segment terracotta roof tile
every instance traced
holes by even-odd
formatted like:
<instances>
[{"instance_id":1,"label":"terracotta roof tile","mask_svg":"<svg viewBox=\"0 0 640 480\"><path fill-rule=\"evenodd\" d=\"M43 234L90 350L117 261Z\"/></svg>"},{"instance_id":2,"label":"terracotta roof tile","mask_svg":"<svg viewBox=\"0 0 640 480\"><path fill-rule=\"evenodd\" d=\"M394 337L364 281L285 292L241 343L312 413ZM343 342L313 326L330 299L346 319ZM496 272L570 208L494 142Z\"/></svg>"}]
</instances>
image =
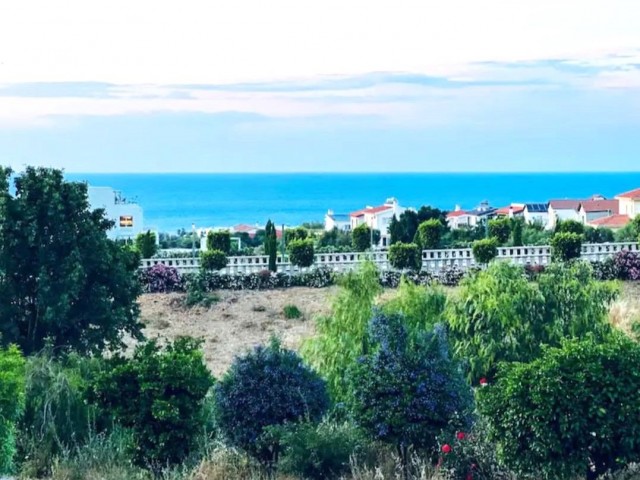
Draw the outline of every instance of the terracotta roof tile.
<instances>
[{"instance_id":1,"label":"terracotta roof tile","mask_svg":"<svg viewBox=\"0 0 640 480\"><path fill-rule=\"evenodd\" d=\"M618 200L586 200L581 202L582 208L587 212L599 212L606 211L611 212L611 214L619 214L619 204Z\"/></svg>"},{"instance_id":2,"label":"terracotta roof tile","mask_svg":"<svg viewBox=\"0 0 640 480\"><path fill-rule=\"evenodd\" d=\"M629 216L620 214L616 214L606 217L601 217L588 223L593 226L621 228L628 224L631 220Z\"/></svg>"},{"instance_id":3,"label":"terracotta roof tile","mask_svg":"<svg viewBox=\"0 0 640 480\"><path fill-rule=\"evenodd\" d=\"M559 200L552 200L549 202L549 206L557 210L559 209L566 210L578 210L582 201L579 200L561 199Z\"/></svg>"},{"instance_id":4,"label":"terracotta roof tile","mask_svg":"<svg viewBox=\"0 0 640 480\"><path fill-rule=\"evenodd\" d=\"M618 195L615 197L630 199L636 200L640 200L640 188L638 188Z\"/></svg>"}]
</instances>

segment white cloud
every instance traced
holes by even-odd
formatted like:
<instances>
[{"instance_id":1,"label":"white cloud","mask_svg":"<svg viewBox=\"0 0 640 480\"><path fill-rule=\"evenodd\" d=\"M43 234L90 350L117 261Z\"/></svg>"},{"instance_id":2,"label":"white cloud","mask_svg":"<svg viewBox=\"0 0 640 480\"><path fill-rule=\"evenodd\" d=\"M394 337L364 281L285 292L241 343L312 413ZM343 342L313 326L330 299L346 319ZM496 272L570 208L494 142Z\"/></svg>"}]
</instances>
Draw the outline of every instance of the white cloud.
<instances>
[{"instance_id":1,"label":"white cloud","mask_svg":"<svg viewBox=\"0 0 640 480\"><path fill-rule=\"evenodd\" d=\"M101 81L117 83L213 83L313 77L317 75L353 75L376 71L398 71L431 74L450 74L463 69L468 62L533 60L547 58L572 58L586 60L640 46L640 30L637 26L640 10L637 0L485 0L481 2L473 0L327 0L319 1L297 0L241 0L227 1L193 0L159 2L148 0L5 0L0 17L0 84L33 81Z\"/></svg>"}]
</instances>

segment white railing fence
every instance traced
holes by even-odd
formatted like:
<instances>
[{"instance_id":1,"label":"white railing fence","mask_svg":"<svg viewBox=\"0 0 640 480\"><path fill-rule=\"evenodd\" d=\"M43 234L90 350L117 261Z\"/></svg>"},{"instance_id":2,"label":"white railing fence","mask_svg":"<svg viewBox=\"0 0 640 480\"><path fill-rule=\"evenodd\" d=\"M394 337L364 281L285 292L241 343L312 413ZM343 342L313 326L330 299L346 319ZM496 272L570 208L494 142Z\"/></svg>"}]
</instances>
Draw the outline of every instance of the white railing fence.
<instances>
[{"instance_id":1,"label":"white railing fence","mask_svg":"<svg viewBox=\"0 0 640 480\"><path fill-rule=\"evenodd\" d=\"M349 271L364 260L371 260L382 270L390 269L387 252L353 252L351 253L336 253L316 254L313 268L326 267L336 271ZM476 265L471 248L455 248L451 249L424 250L422 254L422 269L434 273L448 267L458 267L464 270ZM520 247L498 247L498 259L508 259L517 264L546 265L551 262L551 246L524 246ZM640 244L633 242L621 242L617 243L587 244L582 245L582 258L591 261L603 260L623 250L640 252ZM228 266L220 272L232 274L259 272L268 268L268 256L233 256L228 258ZM199 258L152 258L142 260L139 268L147 268L159 264L174 267L181 273L196 272L199 268ZM289 273L307 270L291 265L286 256L277 256L277 271Z\"/></svg>"}]
</instances>

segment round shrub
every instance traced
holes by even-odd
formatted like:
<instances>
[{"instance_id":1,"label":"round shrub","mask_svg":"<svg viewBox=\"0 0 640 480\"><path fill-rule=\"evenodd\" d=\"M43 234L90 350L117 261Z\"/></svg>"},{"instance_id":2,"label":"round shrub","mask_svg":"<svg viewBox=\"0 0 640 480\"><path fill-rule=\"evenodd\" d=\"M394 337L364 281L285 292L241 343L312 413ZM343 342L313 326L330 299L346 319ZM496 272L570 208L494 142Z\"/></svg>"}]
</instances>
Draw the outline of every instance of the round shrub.
<instances>
[{"instance_id":1,"label":"round shrub","mask_svg":"<svg viewBox=\"0 0 640 480\"><path fill-rule=\"evenodd\" d=\"M296 266L301 267L310 267L314 262L314 244L312 239L294 239L287 245L287 249L291 263Z\"/></svg>"},{"instance_id":2,"label":"round shrub","mask_svg":"<svg viewBox=\"0 0 640 480\"><path fill-rule=\"evenodd\" d=\"M417 231L417 235L420 246L424 249L437 249L439 246L444 228L442 223L437 219L431 219L420 223Z\"/></svg>"},{"instance_id":3,"label":"round shrub","mask_svg":"<svg viewBox=\"0 0 640 480\"><path fill-rule=\"evenodd\" d=\"M582 223L575 220L563 220L557 222L554 233L573 233L581 235L585 233L585 227Z\"/></svg>"},{"instance_id":4,"label":"round shrub","mask_svg":"<svg viewBox=\"0 0 640 480\"><path fill-rule=\"evenodd\" d=\"M163 265L164 264L158 264L143 270L139 274L139 278L144 293L164 293L182 290L182 281L181 276L176 268Z\"/></svg>"},{"instance_id":5,"label":"round shrub","mask_svg":"<svg viewBox=\"0 0 640 480\"><path fill-rule=\"evenodd\" d=\"M397 242L389 247L389 252L388 254L389 262L394 268L402 270L408 269L409 270L420 270L421 266L421 253L419 247L415 243L406 244L401 242Z\"/></svg>"},{"instance_id":6,"label":"round shrub","mask_svg":"<svg viewBox=\"0 0 640 480\"><path fill-rule=\"evenodd\" d=\"M500 245L506 243L511 235L511 220L507 217L503 217L489 220L488 225L488 234L490 238L495 238Z\"/></svg>"},{"instance_id":7,"label":"round shrub","mask_svg":"<svg viewBox=\"0 0 640 480\"><path fill-rule=\"evenodd\" d=\"M231 252L231 237L229 231L209 231L206 238L207 246L207 250L218 250L224 252L226 256Z\"/></svg>"},{"instance_id":8,"label":"round shrub","mask_svg":"<svg viewBox=\"0 0 640 480\"><path fill-rule=\"evenodd\" d=\"M580 234L568 232L554 234L551 240L552 256L554 260L566 262L581 257L582 237Z\"/></svg>"},{"instance_id":9,"label":"round shrub","mask_svg":"<svg viewBox=\"0 0 640 480\"><path fill-rule=\"evenodd\" d=\"M223 269L227 266L228 260L226 255L224 251L218 250L207 250L201 254L200 261L200 266L202 270L209 271L215 271Z\"/></svg>"},{"instance_id":10,"label":"round shrub","mask_svg":"<svg viewBox=\"0 0 640 480\"><path fill-rule=\"evenodd\" d=\"M253 351L236 359L221 381L215 386L215 394L218 416L218 425L230 444L246 451L268 468L274 468L281 450L279 437L269 434L270 428L307 419L314 422L319 420L329 407L329 401L324 380L315 372L309 368L295 352L281 348L279 342L274 339L268 347L259 346Z\"/></svg>"},{"instance_id":11,"label":"round shrub","mask_svg":"<svg viewBox=\"0 0 640 480\"><path fill-rule=\"evenodd\" d=\"M492 261L498 254L498 241L494 238L478 240L473 243L472 250L474 258L478 263L485 265Z\"/></svg>"},{"instance_id":12,"label":"round shrub","mask_svg":"<svg viewBox=\"0 0 640 480\"><path fill-rule=\"evenodd\" d=\"M352 230L352 246L356 251L361 252L368 250L372 247L372 233L370 228L365 224L361 224Z\"/></svg>"},{"instance_id":13,"label":"round shrub","mask_svg":"<svg viewBox=\"0 0 640 480\"><path fill-rule=\"evenodd\" d=\"M497 382L478 390L479 411L488 419L490 437L496 444L501 460L517 472L547 478L581 478L594 479L608 470L617 470L640 457L640 376L637 367L640 363L640 346L620 335L600 344L592 339L565 342L561 348L547 349L542 357L528 364L506 364L499 374Z\"/></svg>"},{"instance_id":14,"label":"round shrub","mask_svg":"<svg viewBox=\"0 0 640 480\"><path fill-rule=\"evenodd\" d=\"M394 445L401 454L401 459L406 470L408 449L422 449L434 455L437 448L437 437L445 428L467 428L472 400L469 388L456 365L449 356L445 329L440 324L429 332L425 331L411 335L404 323L403 316L377 314L370 320L367 339L370 353L365 355L350 369L348 377L353 386L352 413L357 423L376 439Z\"/></svg>"}]
</instances>

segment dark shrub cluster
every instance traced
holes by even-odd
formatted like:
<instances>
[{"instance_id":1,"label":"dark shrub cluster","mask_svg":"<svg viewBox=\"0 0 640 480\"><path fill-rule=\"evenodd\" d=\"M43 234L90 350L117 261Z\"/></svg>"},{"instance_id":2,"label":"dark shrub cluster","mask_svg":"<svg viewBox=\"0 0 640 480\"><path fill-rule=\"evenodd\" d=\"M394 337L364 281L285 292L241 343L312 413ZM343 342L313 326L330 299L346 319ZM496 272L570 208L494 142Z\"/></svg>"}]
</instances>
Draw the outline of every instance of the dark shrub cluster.
<instances>
[{"instance_id":1,"label":"dark shrub cluster","mask_svg":"<svg viewBox=\"0 0 640 480\"><path fill-rule=\"evenodd\" d=\"M620 251L613 257L614 263L618 278L622 280L629 280L636 281L640 280L640 254L636 252L631 252L627 250Z\"/></svg>"},{"instance_id":2,"label":"dark shrub cluster","mask_svg":"<svg viewBox=\"0 0 640 480\"><path fill-rule=\"evenodd\" d=\"M139 280L144 293L164 293L178 291L182 291L184 287L182 277L176 268L167 266L161 264L157 264L149 268L139 271Z\"/></svg>"}]
</instances>

